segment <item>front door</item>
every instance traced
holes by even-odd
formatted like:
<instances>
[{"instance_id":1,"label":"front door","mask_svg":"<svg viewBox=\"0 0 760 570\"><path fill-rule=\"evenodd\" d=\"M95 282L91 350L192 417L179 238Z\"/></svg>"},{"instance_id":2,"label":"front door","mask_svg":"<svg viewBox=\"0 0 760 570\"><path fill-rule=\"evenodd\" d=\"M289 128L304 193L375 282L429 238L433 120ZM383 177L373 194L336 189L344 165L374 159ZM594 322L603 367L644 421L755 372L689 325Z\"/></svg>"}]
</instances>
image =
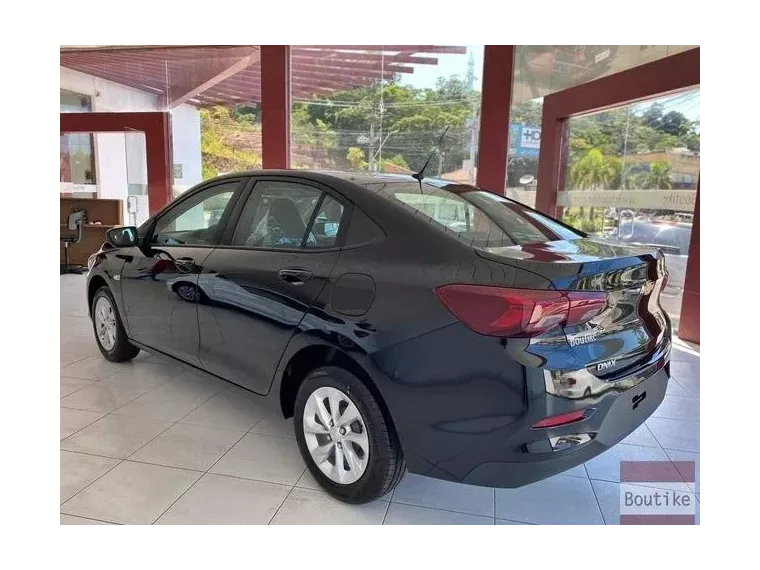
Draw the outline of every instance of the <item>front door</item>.
<instances>
[{"instance_id":1,"label":"front door","mask_svg":"<svg viewBox=\"0 0 760 570\"><path fill-rule=\"evenodd\" d=\"M242 179L221 182L205 188L179 201L159 217L154 225L142 239L141 245L125 252L125 262L121 277L123 298L129 337L136 341L197 366L201 363L198 358L199 339L197 309L198 296L198 278L209 255L218 242L234 198L244 184Z\"/></svg>"},{"instance_id":2,"label":"front door","mask_svg":"<svg viewBox=\"0 0 760 570\"><path fill-rule=\"evenodd\" d=\"M279 359L303 317L323 289L338 258L344 207L339 199L321 188L294 181L261 180L256 183L233 231L228 232L226 241L212 252L205 262L199 281L199 313L201 350L200 357L203 367L213 373L261 394L268 393Z\"/></svg>"}]
</instances>

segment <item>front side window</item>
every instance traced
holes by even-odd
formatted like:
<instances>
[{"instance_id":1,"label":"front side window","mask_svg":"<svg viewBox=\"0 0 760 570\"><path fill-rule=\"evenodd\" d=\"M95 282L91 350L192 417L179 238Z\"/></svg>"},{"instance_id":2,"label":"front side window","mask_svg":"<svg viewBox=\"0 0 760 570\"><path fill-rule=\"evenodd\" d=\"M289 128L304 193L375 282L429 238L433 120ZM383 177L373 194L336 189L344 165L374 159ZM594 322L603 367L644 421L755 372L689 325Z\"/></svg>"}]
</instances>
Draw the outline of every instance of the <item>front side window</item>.
<instances>
[{"instance_id":1,"label":"front side window","mask_svg":"<svg viewBox=\"0 0 760 570\"><path fill-rule=\"evenodd\" d=\"M218 233L218 226L235 192L240 185L240 181L232 181L213 186L202 191L191 198L182 202L159 219L153 234L152 243L162 245L213 245L217 243Z\"/></svg>"},{"instance_id":2,"label":"front side window","mask_svg":"<svg viewBox=\"0 0 760 570\"><path fill-rule=\"evenodd\" d=\"M281 249L330 247L335 246L344 208L339 202L319 189L299 183L271 181L262 181L257 183L253 194L244 209L232 240L232 245L260 248L283 248Z\"/></svg>"}]
</instances>

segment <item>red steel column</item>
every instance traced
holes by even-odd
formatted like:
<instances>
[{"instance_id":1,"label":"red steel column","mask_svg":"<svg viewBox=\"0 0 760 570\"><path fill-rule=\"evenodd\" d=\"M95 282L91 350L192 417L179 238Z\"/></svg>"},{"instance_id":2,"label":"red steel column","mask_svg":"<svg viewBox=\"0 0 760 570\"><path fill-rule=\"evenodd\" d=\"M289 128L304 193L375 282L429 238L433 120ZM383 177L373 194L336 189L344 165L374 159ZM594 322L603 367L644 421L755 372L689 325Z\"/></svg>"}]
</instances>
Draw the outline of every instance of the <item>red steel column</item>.
<instances>
[{"instance_id":1,"label":"red steel column","mask_svg":"<svg viewBox=\"0 0 760 570\"><path fill-rule=\"evenodd\" d=\"M284 169L290 166L290 46L284 45L262 45L261 50L261 83L262 105L261 113L262 133L262 164L264 169Z\"/></svg>"},{"instance_id":2,"label":"red steel column","mask_svg":"<svg viewBox=\"0 0 760 570\"><path fill-rule=\"evenodd\" d=\"M484 53L481 111L477 169L477 186L499 194L504 194L506 181L509 129L509 121L512 91L514 45L485 45Z\"/></svg>"},{"instance_id":3,"label":"red steel column","mask_svg":"<svg viewBox=\"0 0 760 570\"><path fill-rule=\"evenodd\" d=\"M699 314L700 310L700 228L699 199L699 181L696 199L690 245L685 277L678 335L682 339L699 344L700 340Z\"/></svg>"},{"instance_id":4,"label":"red steel column","mask_svg":"<svg viewBox=\"0 0 760 570\"><path fill-rule=\"evenodd\" d=\"M172 200L173 167L170 113L159 113L156 118L145 125L146 164L147 172L149 214L152 215Z\"/></svg>"}]
</instances>

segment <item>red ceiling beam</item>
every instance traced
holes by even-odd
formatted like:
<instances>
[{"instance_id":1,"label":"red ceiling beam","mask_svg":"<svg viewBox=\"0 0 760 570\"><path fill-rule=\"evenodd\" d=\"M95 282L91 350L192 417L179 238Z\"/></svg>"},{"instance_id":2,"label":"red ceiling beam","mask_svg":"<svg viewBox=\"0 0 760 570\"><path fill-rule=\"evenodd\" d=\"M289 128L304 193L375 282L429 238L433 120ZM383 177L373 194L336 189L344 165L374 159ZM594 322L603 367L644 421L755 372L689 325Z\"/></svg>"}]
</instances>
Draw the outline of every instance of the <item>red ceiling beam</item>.
<instances>
[{"instance_id":1,"label":"red ceiling beam","mask_svg":"<svg viewBox=\"0 0 760 570\"><path fill-rule=\"evenodd\" d=\"M417 52L437 54L467 54L467 46L446 46L424 45L392 45L358 46L336 45L327 45L323 46L317 45L302 45L300 46L294 46L294 49L306 49L308 48L320 50L338 50L342 51L347 50L376 51L392 52L396 51L407 52Z\"/></svg>"},{"instance_id":2,"label":"red ceiling beam","mask_svg":"<svg viewBox=\"0 0 760 570\"><path fill-rule=\"evenodd\" d=\"M384 64L402 63L423 64L434 65L438 63L437 58L431 57L425 57L404 53L393 55L388 55L373 53L350 52L328 51L313 51L305 50L294 53L293 60L300 60L307 59L315 61L344 62L354 61L359 62L386 63Z\"/></svg>"},{"instance_id":3,"label":"red ceiling beam","mask_svg":"<svg viewBox=\"0 0 760 570\"><path fill-rule=\"evenodd\" d=\"M257 50L261 46L255 45L240 45L236 46L224 46L191 48L147 50L129 53L129 55L142 58L153 58L180 63L190 61L198 61L220 59L238 59L247 56L253 50Z\"/></svg>"},{"instance_id":4,"label":"red ceiling beam","mask_svg":"<svg viewBox=\"0 0 760 570\"><path fill-rule=\"evenodd\" d=\"M366 61L367 62L319 58L305 58L293 58L292 67L296 70L305 67L340 70L344 71L354 69L356 70L385 72L386 74L395 73L413 73L414 68L409 66L400 66L387 63Z\"/></svg>"}]
</instances>

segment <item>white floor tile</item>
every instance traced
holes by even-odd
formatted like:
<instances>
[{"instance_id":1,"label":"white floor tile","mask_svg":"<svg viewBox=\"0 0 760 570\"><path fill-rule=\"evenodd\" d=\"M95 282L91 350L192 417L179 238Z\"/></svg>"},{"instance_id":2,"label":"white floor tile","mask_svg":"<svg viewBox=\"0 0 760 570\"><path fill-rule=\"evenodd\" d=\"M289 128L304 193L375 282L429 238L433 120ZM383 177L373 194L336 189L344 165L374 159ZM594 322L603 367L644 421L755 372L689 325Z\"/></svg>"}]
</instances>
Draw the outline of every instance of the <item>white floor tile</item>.
<instances>
[{"instance_id":1,"label":"white floor tile","mask_svg":"<svg viewBox=\"0 0 760 570\"><path fill-rule=\"evenodd\" d=\"M62 398L93 384L93 381L86 380L75 378L62 377L60 379L60 397Z\"/></svg>"},{"instance_id":2,"label":"white floor tile","mask_svg":"<svg viewBox=\"0 0 760 570\"><path fill-rule=\"evenodd\" d=\"M142 388L126 385L104 385L97 382L92 385L77 391L61 399L61 405L70 408L102 412L106 413L111 412L121 407L135 399L147 391Z\"/></svg>"},{"instance_id":3,"label":"white floor tile","mask_svg":"<svg viewBox=\"0 0 760 570\"><path fill-rule=\"evenodd\" d=\"M187 469L206 471L232 447L245 433L188 424L176 424L129 457L132 460L162 465Z\"/></svg>"},{"instance_id":4,"label":"white floor tile","mask_svg":"<svg viewBox=\"0 0 760 570\"><path fill-rule=\"evenodd\" d=\"M74 517L70 515L65 515L59 514L55 524L56 528L91 528L120 527L116 524L103 521L98 521L91 519L87 519L80 517Z\"/></svg>"},{"instance_id":5,"label":"white floor tile","mask_svg":"<svg viewBox=\"0 0 760 570\"><path fill-rule=\"evenodd\" d=\"M680 380L690 378L699 378L700 374L700 363L696 361L679 361L675 360L671 362L671 374L680 384Z\"/></svg>"},{"instance_id":6,"label":"white floor tile","mask_svg":"<svg viewBox=\"0 0 760 570\"><path fill-rule=\"evenodd\" d=\"M115 374L101 381L101 385L123 385L142 388L146 392L163 384L168 381L177 377L182 373L182 369L177 366L171 366L139 362L121 370Z\"/></svg>"},{"instance_id":7,"label":"white floor tile","mask_svg":"<svg viewBox=\"0 0 760 570\"><path fill-rule=\"evenodd\" d=\"M124 461L74 497L61 506L62 513L124 524L151 524L191 486L202 474L174 468Z\"/></svg>"},{"instance_id":8,"label":"white floor tile","mask_svg":"<svg viewBox=\"0 0 760 570\"><path fill-rule=\"evenodd\" d=\"M284 419L281 415L277 415L269 414L253 426L250 431L256 433L281 436L295 438L295 433L293 421L293 418Z\"/></svg>"},{"instance_id":9,"label":"white floor tile","mask_svg":"<svg viewBox=\"0 0 760 570\"><path fill-rule=\"evenodd\" d=\"M660 448L646 447L622 444L618 444L586 463L586 468L591 479L620 482L620 468L622 461L654 461L670 463L670 457ZM674 479L681 480L680 475L674 465L670 464L671 471ZM685 482L678 485L674 484L673 488L689 490ZM644 486L660 486L656 483L640 483Z\"/></svg>"},{"instance_id":10,"label":"white floor tile","mask_svg":"<svg viewBox=\"0 0 760 570\"><path fill-rule=\"evenodd\" d=\"M120 371L129 366L129 364L121 363L114 363L107 361L98 351L98 354L76 362L65 367L61 368L61 375L70 377L96 381L102 380ZM94 347L96 342L93 335L90 341Z\"/></svg>"},{"instance_id":11,"label":"white floor tile","mask_svg":"<svg viewBox=\"0 0 760 570\"><path fill-rule=\"evenodd\" d=\"M171 380L143 394L115 410L115 414L141 418L160 420L172 422L176 422L193 411L204 402L213 396L215 392L213 388L193 382L186 382Z\"/></svg>"},{"instance_id":12,"label":"white floor tile","mask_svg":"<svg viewBox=\"0 0 760 570\"><path fill-rule=\"evenodd\" d=\"M579 478L558 475L517 489L496 489L496 518L539 524L601 524L603 520L590 481Z\"/></svg>"},{"instance_id":13,"label":"white floor tile","mask_svg":"<svg viewBox=\"0 0 760 570\"><path fill-rule=\"evenodd\" d=\"M316 480L312 475L308 468L306 468L303 474L297 482L295 486L297 487L315 490L323 490L322 488ZM385 498L390 500L390 493Z\"/></svg>"},{"instance_id":14,"label":"white floor tile","mask_svg":"<svg viewBox=\"0 0 760 570\"><path fill-rule=\"evenodd\" d=\"M392 498L393 502L452 511L494 517L494 492L493 488L467 485L435 479L407 473L396 488Z\"/></svg>"},{"instance_id":15,"label":"white floor tile","mask_svg":"<svg viewBox=\"0 0 760 570\"><path fill-rule=\"evenodd\" d=\"M684 396L666 395L665 399L653 413L651 417L658 418L663 418L699 422L700 420L700 401L695 398L688 396Z\"/></svg>"},{"instance_id":16,"label":"white floor tile","mask_svg":"<svg viewBox=\"0 0 760 570\"><path fill-rule=\"evenodd\" d=\"M390 525L493 525L494 521L492 517L480 516L415 506L397 503L391 503L383 524Z\"/></svg>"},{"instance_id":17,"label":"white floor tile","mask_svg":"<svg viewBox=\"0 0 760 570\"><path fill-rule=\"evenodd\" d=\"M113 415L107 415L61 442L61 449L116 458L126 458L168 428L171 424L166 422Z\"/></svg>"},{"instance_id":18,"label":"white floor tile","mask_svg":"<svg viewBox=\"0 0 760 570\"><path fill-rule=\"evenodd\" d=\"M249 433L239 442L212 468L210 472L294 486L304 472L305 467L295 440L291 438Z\"/></svg>"},{"instance_id":19,"label":"white floor tile","mask_svg":"<svg viewBox=\"0 0 760 570\"><path fill-rule=\"evenodd\" d=\"M646 423L652 433L663 448L685 451L689 451L698 453L700 450L700 424L697 422L689 422L685 421L661 418L649 418Z\"/></svg>"},{"instance_id":20,"label":"white floor tile","mask_svg":"<svg viewBox=\"0 0 760 570\"><path fill-rule=\"evenodd\" d=\"M159 519L156 524L268 524L284 501L291 488L287 486L213 474L206 474L163 515Z\"/></svg>"},{"instance_id":21,"label":"white floor tile","mask_svg":"<svg viewBox=\"0 0 760 570\"><path fill-rule=\"evenodd\" d=\"M692 397L699 399L700 397L700 381L699 377L683 377L675 381L682 387L686 394Z\"/></svg>"},{"instance_id":22,"label":"white floor tile","mask_svg":"<svg viewBox=\"0 0 760 570\"><path fill-rule=\"evenodd\" d=\"M694 462L694 469L695 481L687 481L687 484L690 490L698 494L700 493L700 454L698 453L684 451L665 449L665 451L673 462L679 462ZM691 479L691 468L688 466L680 466L676 463L676 466L684 477L684 479Z\"/></svg>"},{"instance_id":23,"label":"white floor tile","mask_svg":"<svg viewBox=\"0 0 760 570\"><path fill-rule=\"evenodd\" d=\"M88 485L119 463L120 460L65 451L60 451L60 503L65 502Z\"/></svg>"},{"instance_id":24,"label":"white floor tile","mask_svg":"<svg viewBox=\"0 0 760 570\"><path fill-rule=\"evenodd\" d=\"M691 396L674 378L671 378L668 383L666 391L666 395L685 396Z\"/></svg>"},{"instance_id":25,"label":"white floor tile","mask_svg":"<svg viewBox=\"0 0 760 570\"><path fill-rule=\"evenodd\" d=\"M89 411L64 408L60 408L60 439L62 440L68 437L103 417L105 413Z\"/></svg>"},{"instance_id":26,"label":"white floor tile","mask_svg":"<svg viewBox=\"0 0 760 570\"><path fill-rule=\"evenodd\" d=\"M529 523L514 521L503 519L497 519L499 518L495 519L495 524L498 525L528 525L532 523Z\"/></svg>"},{"instance_id":27,"label":"white floor tile","mask_svg":"<svg viewBox=\"0 0 760 570\"><path fill-rule=\"evenodd\" d=\"M321 491L298 488L294 488L273 519L271 524L321 525L372 524L381 524L389 505L388 501L376 501L360 505L353 505L342 502Z\"/></svg>"},{"instance_id":28,"label":"white floor tile","mask_svg":"<svg viewBox=\"0 0 760 570\"><path fill-rule=\"evenodd\" d=\"M648 428L645 423L640 425L637 429L624 439L621 443L625 444L649 447L660 448L660 446L656 439Z\"/></svg>"},{"instance_id":29,"label":"white floor tile","mask_svg":"<svg viewBox=\"0 0 760 570\"><path fill-rule=\"evenodd\" d=\"M266 411L262 405L261 401L254 396L248 396L228 391L222 391L204 403L186 417L182 418L181 422L247 432L266 415Z\"/></svg>"}]
</instances>

